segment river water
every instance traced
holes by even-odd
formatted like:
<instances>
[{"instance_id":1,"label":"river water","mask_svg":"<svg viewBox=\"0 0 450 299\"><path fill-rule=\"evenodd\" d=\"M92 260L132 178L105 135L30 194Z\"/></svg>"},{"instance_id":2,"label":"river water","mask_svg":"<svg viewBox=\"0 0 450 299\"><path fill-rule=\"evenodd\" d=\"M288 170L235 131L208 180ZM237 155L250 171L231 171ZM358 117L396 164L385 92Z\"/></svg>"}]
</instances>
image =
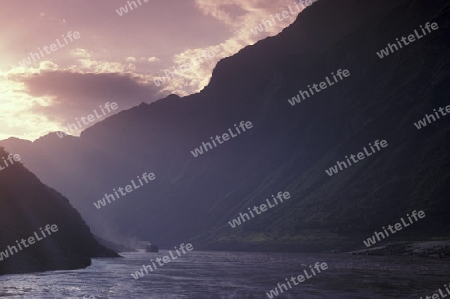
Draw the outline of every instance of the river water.
<instances>
[{"instance_id":1,"label":"river water","mask_svg":"<svg viewBox=\"0 0 450 299\"><path fill-rule=\"evenodd\" d=\"M169 254L163 250L159 253L123 253L121 259L94 259L92 266L82 270L45 272L22 275L12 275L0 276L0 298L148 298L161 299L184 298L200 299L205 298L268 298L266 292L276 287L277 283L282 283L288 278L302 274L306 266L313 265L317 262L327 262L328 269L295 286L274 298L418 298L431 295L450 282L450 261L422 258L357 256L342 254L296 254L262 253L210 252L188 252L177 259L136 280L130 275L140 269L143 264L149 265L151 260Z\"/></svg>"}]
</instances>

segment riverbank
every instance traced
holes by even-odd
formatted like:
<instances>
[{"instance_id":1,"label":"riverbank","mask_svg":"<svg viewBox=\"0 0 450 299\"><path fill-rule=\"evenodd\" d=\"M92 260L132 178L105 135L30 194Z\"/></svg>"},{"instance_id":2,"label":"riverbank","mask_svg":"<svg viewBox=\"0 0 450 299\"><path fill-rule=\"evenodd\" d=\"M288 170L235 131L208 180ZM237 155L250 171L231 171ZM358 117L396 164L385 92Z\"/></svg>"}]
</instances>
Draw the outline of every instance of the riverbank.
<instances>
[{"instance_id":1,"label":"riverbank","mask_svg":"<svg viewBox=\"0 0 450 299\"><path fill-rule=\"evenodd\" d=\"M399 242L389 243L385 245L359 250L349 252L349 254L356 255L388 256L403 256L416 257L437 258L441 258L450 259L450 239L445 241L434 241L412 242Z\"/></svg>"}]
</instances>

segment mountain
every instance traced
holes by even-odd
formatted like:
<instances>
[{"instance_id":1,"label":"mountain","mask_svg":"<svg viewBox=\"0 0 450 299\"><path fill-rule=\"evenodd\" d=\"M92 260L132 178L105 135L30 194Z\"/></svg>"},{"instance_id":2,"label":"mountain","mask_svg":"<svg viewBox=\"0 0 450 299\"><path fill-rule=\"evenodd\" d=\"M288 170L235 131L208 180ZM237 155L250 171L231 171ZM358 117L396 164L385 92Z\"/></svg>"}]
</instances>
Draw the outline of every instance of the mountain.
<instances>
[{"instance_id":1,"label":"mountain","mask_svg":"<svg viewBox=\"0 0 450 299\"><path fill-rule=\"evenodd\" d=\"M413 124L437 108L449 105L449 3L419 0L343 1L322 0L303 10L294 23L277 35L263 40L218 63L209 84L201 92L183 98L173 95L150 104L145 103L117 114L85 130L79 138L58 138L53 133L30 144L23 141L9 140L1 142L10 152L23 154L23 162L44 181L67 196L97 234L104 238L126 245L127 238L136 237L165 247L192 241L195 248L225 250L272 250L295 251L356 249L363 246L363 240L384 226L396 223L409 212L423 210L427 217L391 239L414 240L450 237L449 194L449 119L444 118L419 130ZM228 222L255 205L260 205L280 191L288 191L292 198L233 229ZM105 195L145 173L155 173L155 180L99 209L93 205ZM397 39L411 34L427 22L437 22L439 29L381 59L376 53ZM250 121L254 127L197 157L190 153L214 136L224 134L242 121ZM325 172L351 154L357 154L377 140L386 140L386 148L331 176ZM348 76L293 106L288 101L313 84L322 82L339 71L348 70Z\"/></svg>"},{"instance_id":2,"label":"mountain","mask_svg":"<svg viewBox=\"0 0 450 299\"><path fill-rule=\"evenodd\" d=\"M92 235L89 228L78 213L70 204L66 198L56 191L41 183L38 178L24 167L19 161L6 159L9 154L0 147L0 157L2 157L0 176L0 275L5 274L84 268L90 265L92 257L119 257L114 252L99 244Z\"/></svg>"}]
</instances>

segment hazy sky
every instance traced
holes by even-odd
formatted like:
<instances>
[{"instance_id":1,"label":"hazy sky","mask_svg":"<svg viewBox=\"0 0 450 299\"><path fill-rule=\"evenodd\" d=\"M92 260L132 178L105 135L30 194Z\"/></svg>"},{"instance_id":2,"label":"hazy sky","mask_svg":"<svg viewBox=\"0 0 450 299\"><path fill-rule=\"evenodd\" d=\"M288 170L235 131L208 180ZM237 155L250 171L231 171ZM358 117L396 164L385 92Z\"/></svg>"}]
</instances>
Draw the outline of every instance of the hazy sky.
<instances>
[{"instance_id":1,"label":"hazy sky","mask_svg":"<svg viewBox=\"0 0 450 299\"><path fill-rule=\"evenodd\" d=\"M184 95L200 91L209 81L214 66L220 58L229 56L267 36L276 34L293 22L298 15L289 13L287 18L277 22L264 32L256 34L250 29L261 24L261 21L291 8L296 12L296 3L292 0L154 0L134 0L139 5L121 16L115 11L128 3L123 0L82 0L72 1L50 0L0 0L0 129L0 140L13 136L33 140L52 131L66 131L66 123L75 123L75 119L87 116L107 102L117 102L119 107L116 111L124 110L144 102L151 102L172 93ZM166 78L166 82L154 81L165 76L165 71L179 70L174 80ZM78 38L68 39L68 31L80 33ZM28 58L31 64L23 67L18 63ZM210 59L200 62L197 57L205 54ZM30 58L30 52L36 53L34 60Z\"/></svg>"}]
</instances>

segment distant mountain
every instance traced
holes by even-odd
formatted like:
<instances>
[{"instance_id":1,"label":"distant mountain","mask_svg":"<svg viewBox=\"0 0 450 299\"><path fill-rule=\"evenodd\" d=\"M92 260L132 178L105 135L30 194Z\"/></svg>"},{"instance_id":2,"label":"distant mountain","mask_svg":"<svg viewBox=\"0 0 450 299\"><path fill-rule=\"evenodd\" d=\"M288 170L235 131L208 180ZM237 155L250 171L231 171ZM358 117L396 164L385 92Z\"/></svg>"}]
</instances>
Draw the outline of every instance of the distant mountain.
<instances>
[{"instance_id":1,"label":"distant mountain","mask_svg":"<svg viewBox=\"0 0 450 299\"><path fill-rule=\"evenodd\" d=\"M21 163L12 159L13 165L7 158L9 154L0 148L1 166L0 177L0 275L4 274L84 268L90 265L92 257L118 257L114 252L101 245L96 241L80 215L61 194L41 183L36 176L23 167Z\"/></svg>"},{"instance_id":2,"label":"distant mountain","mask_svg":"<svg viewBox=\"0 0 450 299\"><path fill-rule=\"evenodd\" d=\"M117 253L128 252L136 252L139 251L135 249L128 246L120 245L121 244L116 244L107 240L105 240L99 237L96 237L96 240L101 244L107 248L111 249L115 252Z\"/></svg>"},{"instance_id":3,"label":"distant mountain","mask_svg":"<svg viewBox=\"0 0 450 299\"><path fill-rule=\"evenodd\" d=\"M274 37L267 38L218 63L208 86L199 93L182 98L173 95L151 104L143 104L113 116L85 130L79 138L58 138L52 134L30 144L9 139L1 143L11 152L23 154L24 163L48 184L67 196L99 236L119 242L133 236L163 246L178 245L189 240L199 248L237 250L293 250L354 249L383 226L395 223L414 210L425 210L426 219L391 238L411 240L450 236L449 169L450 165L449 120L444 118L420 130L413 125L436 108L449 105L450 86L449 3L444 1L406 0L361 1L357 0L321 0L304 10L293 24ZM291 199L233 229L228 223L250 207L261 204L279 191L290 191ZM146 172L156 173L154 181L97 210L93 203ZM190 152L212 137L225 133L242 121L252 121L253 128L195 158ZM411 34L427 22L438 22L439 29L381 59L376 53L397 39ZM387 140L388 146L381 151L331 176L325 172L351 154L357 154L376 140ZM287 102L314 83L318 83L347 68L349 76L293 106Z\"/></svg>"}]
</instances>

